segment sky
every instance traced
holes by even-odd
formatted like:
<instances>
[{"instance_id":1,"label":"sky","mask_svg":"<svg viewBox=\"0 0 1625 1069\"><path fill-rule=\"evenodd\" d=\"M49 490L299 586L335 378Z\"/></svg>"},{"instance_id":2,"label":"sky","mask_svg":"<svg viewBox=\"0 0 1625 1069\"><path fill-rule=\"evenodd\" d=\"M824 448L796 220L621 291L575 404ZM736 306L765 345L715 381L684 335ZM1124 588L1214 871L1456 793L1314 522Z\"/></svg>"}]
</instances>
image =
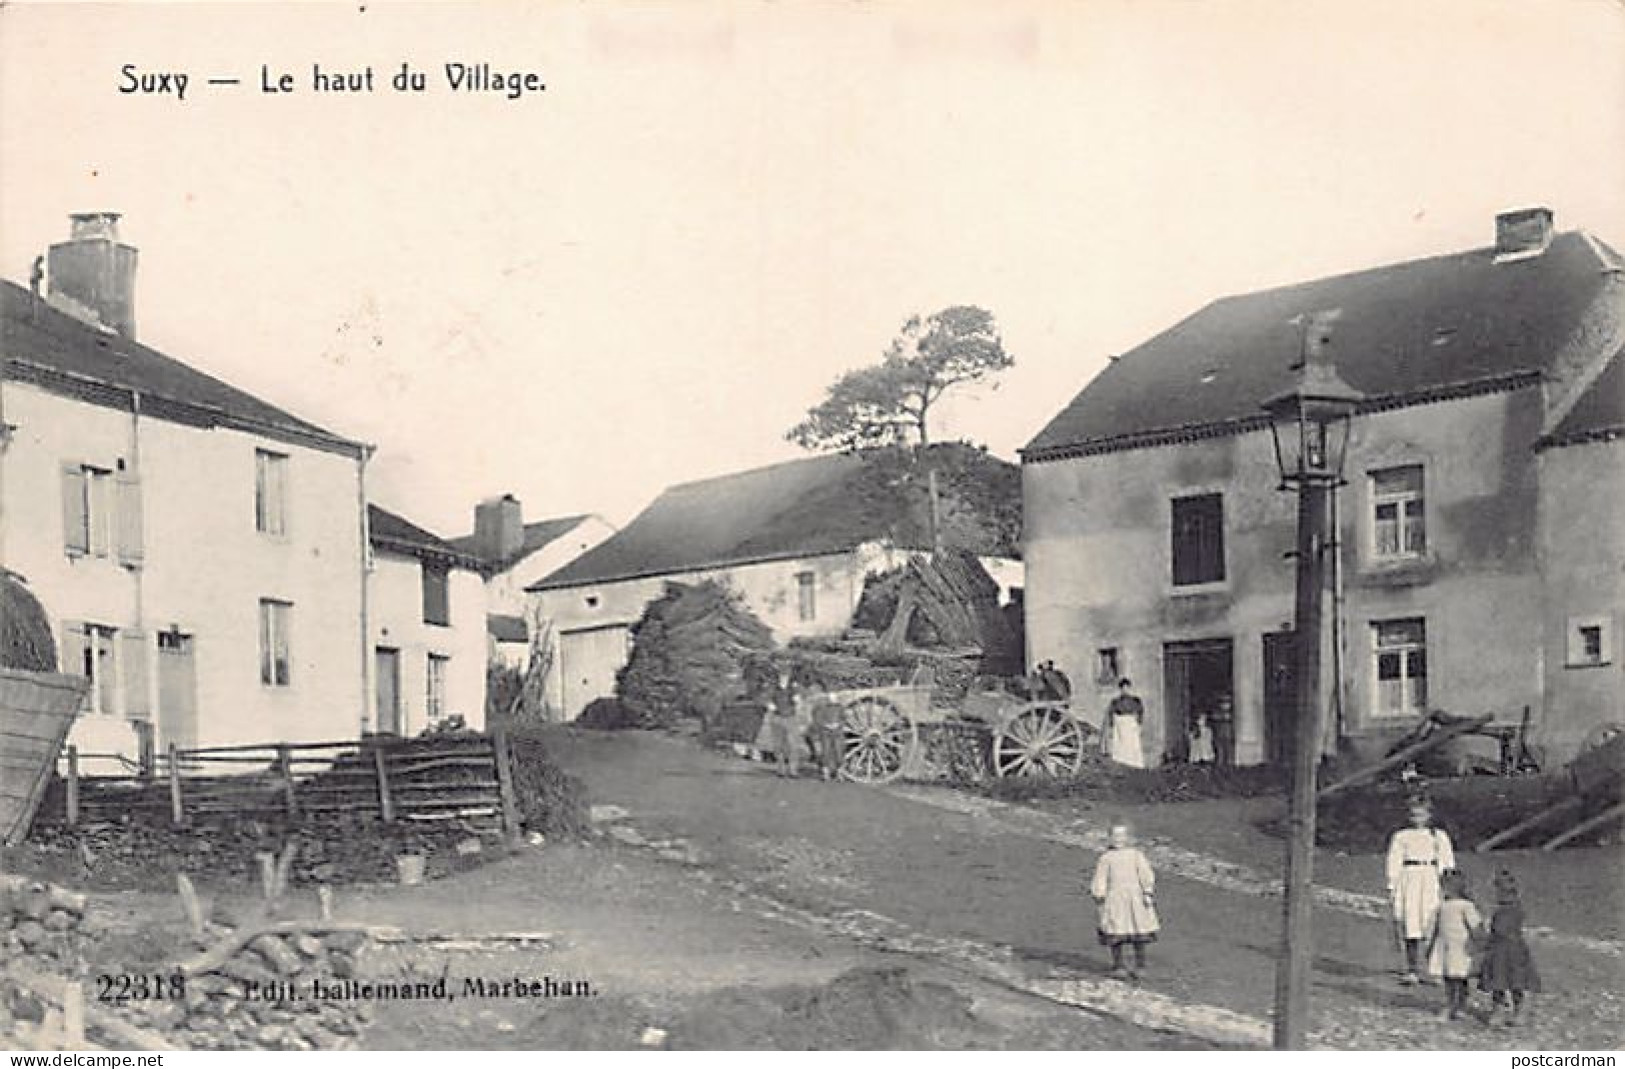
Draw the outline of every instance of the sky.
<instances>
[{"instance_id":1,"label":"sky","mask_svg":"<svg viewBox=\"0 0 1625 1069\"><path fill-rule=\"evenodd\" d=\"M0 5L0 275L26 284L34 256L66 236L69 211L122 211L122 239L140 249L136 307L140 339L314 422L379 447L368 478L378 501L447 536L467 532L477 499L511 491L530 519L589 511L623 524L666 485L802 456L783 436L840 372L877 360L906 319L957 303L993 312L1016 366L949 403L933 436L971 438L1010 458L1107 362L1219 296L1490 243L1496 211L1533 203L1625 250L1625 5L1606 0L1079 2L605 2L594 4ZM443 63L537 72L546 90L520 96L447 90ZM120 93L127 63L139 74L186 72L187 93ZM316 93L312 65L329 73L374 70L373 93ZM425 93L397 93L387 84L403 62L430 77Z\"/></svg>"}]
</instances>

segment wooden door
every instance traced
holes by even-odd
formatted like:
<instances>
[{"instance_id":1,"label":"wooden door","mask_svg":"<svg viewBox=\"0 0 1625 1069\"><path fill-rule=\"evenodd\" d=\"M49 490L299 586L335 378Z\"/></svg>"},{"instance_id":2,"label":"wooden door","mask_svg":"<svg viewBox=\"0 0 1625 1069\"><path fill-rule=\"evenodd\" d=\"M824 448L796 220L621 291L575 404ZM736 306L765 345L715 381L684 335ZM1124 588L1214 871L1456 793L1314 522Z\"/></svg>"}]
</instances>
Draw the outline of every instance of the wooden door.
<instances>
[{"instance_id":1,"label":"wooden door","mask_svg":"<svg viewBox=\"0 0 1625 1069\"><path fill-rule=\"evenodd\" d=\"M376 713L376 732L399 735L402 729L401 706L400 653L395 648L376 648L375 666L377 706Z\"/></svg>"},{"instance_id":2,"label":"wooden door","mask_svg":"<svg viewBox=\"0 0 1625 1069\"><path fill-rule=\"evenodd\" d=\"M561 676L563 683L563 715L566 720L574 720L592 699L613 696L617 672L627 661L629 631L626 627L616 626L561 634L559 647Z\"/></svg>"},{"instance_id":3,"label":"wooden door","mask_svg":"<svg viewBox=\"0 0 1625 1069\"><path fill-rule=\"evenodd\" d=\"M1287 631L1264 634L1263 639L1264 738L1266 759L1272 764L1285 765L1291 761L1296 715L1295 632Z\"/></svg>"}]
</instances>

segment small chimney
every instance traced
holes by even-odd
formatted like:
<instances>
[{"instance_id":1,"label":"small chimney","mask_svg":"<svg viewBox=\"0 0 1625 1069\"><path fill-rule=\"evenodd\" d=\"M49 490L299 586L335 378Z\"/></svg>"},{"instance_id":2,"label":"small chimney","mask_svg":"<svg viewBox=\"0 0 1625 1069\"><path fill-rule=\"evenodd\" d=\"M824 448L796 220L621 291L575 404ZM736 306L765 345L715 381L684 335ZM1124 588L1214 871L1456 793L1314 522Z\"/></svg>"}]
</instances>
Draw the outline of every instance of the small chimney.
<instances>
[{"instance_id":1,"label":"small chimney","mask_svg":"<svg viewBox=\"0 0 1625 1069\"><path fill-rule=\"evenodd\" d=\"M130 338L135 337L134 290L137 249L119 242L117 228L120 213L93 212L71 214L70 240L50 246L48 254L48 300L83 318L92 318L102 325Z\"/></svg>"},{"instance_id":2,"label":"small chimney","mask_svg":"<svg viewBox=\"0 0 1625 1069\"><path fill-rule=\"evenodd\" d=\"M1499 213L1496 217L1496 260L1529 258L1543 253L1550 243L1553 235L1553 212L1547 207L1531 207Z\"/></svg>"},{"instance_id":3,"label":"small chimney","mask_svg":"<svg viewBox=\"0 0 1625 1069\"><path fill-rule=\"evenodd\" d=\"M479 502L475 509L475 540L479 557L494 563L506 562L517 554L523 546L523 524L521 503L511 494Z\"/></svg>"}]
</instances>

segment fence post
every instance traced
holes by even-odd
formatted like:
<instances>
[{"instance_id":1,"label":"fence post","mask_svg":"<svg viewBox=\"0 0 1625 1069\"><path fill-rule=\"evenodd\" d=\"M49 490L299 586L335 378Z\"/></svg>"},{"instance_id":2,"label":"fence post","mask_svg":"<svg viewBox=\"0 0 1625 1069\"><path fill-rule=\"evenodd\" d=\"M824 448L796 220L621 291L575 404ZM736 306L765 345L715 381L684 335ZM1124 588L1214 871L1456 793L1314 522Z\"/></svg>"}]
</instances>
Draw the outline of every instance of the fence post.
<instances>
[{"instance_id":1,"label":"fence post","mask_svg":"<svg viewBox=\"0 0 1625 1069\"><path fill-rule=\"evenodd\" d=\"M374 742L371 747L374 769L375 769L381 818L384 823L392 823L395 817L387 770L387 764L382 746Z\"/></svg>"},{"instance_id":2,"label":"fence post","mask_svg":"<svg viewBox=\"0 0 1625 1069\"><path fill-rule=\"evenodd\" d=\"M503 829L511 844L520 838L520 824L512 778L511 755L507 734L504 728L498 727L492 735L494 761L501 802Z\"/></svg>"},{"instance_id":3,"label":"fence post","mask_svg":"<svg viewBox=\"0 0 1625 1069\"><path fill-rule=\"evenodd\" d=\"M287 813L290 818L297 817L297 806L292 766L291 750L286 743L279 743L277 747L279 769L283 779L285 800Z\"/></svg>"},{"instance_id":4,"label":"fence post","mask_svg":"<svg viewBox=\"0 0 1625 1069\"><path fill-rule=\"evenodd\" d=\"M179 825L185 824L185 817L179 770L178 749L177 744L171 743L168 748L168 773L172 823Z\"/></svg>"},{"instance_id":5,"label":"fence post","mask_svg":"<svg viewBox=\"0 0 1625 1069\"><path fill-rule=\"evenodd\" d=\"M78 750L75 744L66 747L67 767L66 798L66 821L71 826L75 826L79 823L80 811L80 791Z\"/></svg>"}]
</instances>

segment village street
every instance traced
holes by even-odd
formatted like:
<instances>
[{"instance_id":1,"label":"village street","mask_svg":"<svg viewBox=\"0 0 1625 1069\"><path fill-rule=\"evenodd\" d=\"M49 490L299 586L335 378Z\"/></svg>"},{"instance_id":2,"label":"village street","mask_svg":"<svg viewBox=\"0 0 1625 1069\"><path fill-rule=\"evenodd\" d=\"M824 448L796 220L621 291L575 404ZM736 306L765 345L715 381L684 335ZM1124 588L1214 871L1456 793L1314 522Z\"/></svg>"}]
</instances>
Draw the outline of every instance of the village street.
<instances>
[{"instance_id":1,"label":"village street","mask_svg":"<svg viewBox=\"0 0 1625 1069\"><path fill-rule=\"evenodd\" d=\"M879 789L776 777L768 767L707 751L691 740L653 734L562 731L557 739L561 760L588 783L590 799L628 811L614 836L623 845L685 861L698 878L723 882L803 926L858 945L896 951L1051 999L1228 1043L1266 1042L1280 906L1267 893L1279 852L1273 841L1236 825L1237 814L1195 804L1093 812L1042 812L939 789L904 786ZM1514 1032L1470 1022L1441 1025L1436 1019L1443 995L1437 987L1401 988L1394 981L1395 952L1368 892L1381 889L1381 858L1328 858L1321 868L1334 904L1316 913L1316 1042L1332 1047L1617 1047L1625 1032L1618 992L1625 987L1625 960L1619 950L1618 854L1588 850L1533 858L1510 854L1530 885L1534 927L1552 929L1532 941L1546 985L1529 1020ZM1121 815L1149 834L1164 930L1139 989L1106 978L1106 956L1094 939L1094 909L1084 890L1104 824Z\"/></svg>"}]
</instances>

